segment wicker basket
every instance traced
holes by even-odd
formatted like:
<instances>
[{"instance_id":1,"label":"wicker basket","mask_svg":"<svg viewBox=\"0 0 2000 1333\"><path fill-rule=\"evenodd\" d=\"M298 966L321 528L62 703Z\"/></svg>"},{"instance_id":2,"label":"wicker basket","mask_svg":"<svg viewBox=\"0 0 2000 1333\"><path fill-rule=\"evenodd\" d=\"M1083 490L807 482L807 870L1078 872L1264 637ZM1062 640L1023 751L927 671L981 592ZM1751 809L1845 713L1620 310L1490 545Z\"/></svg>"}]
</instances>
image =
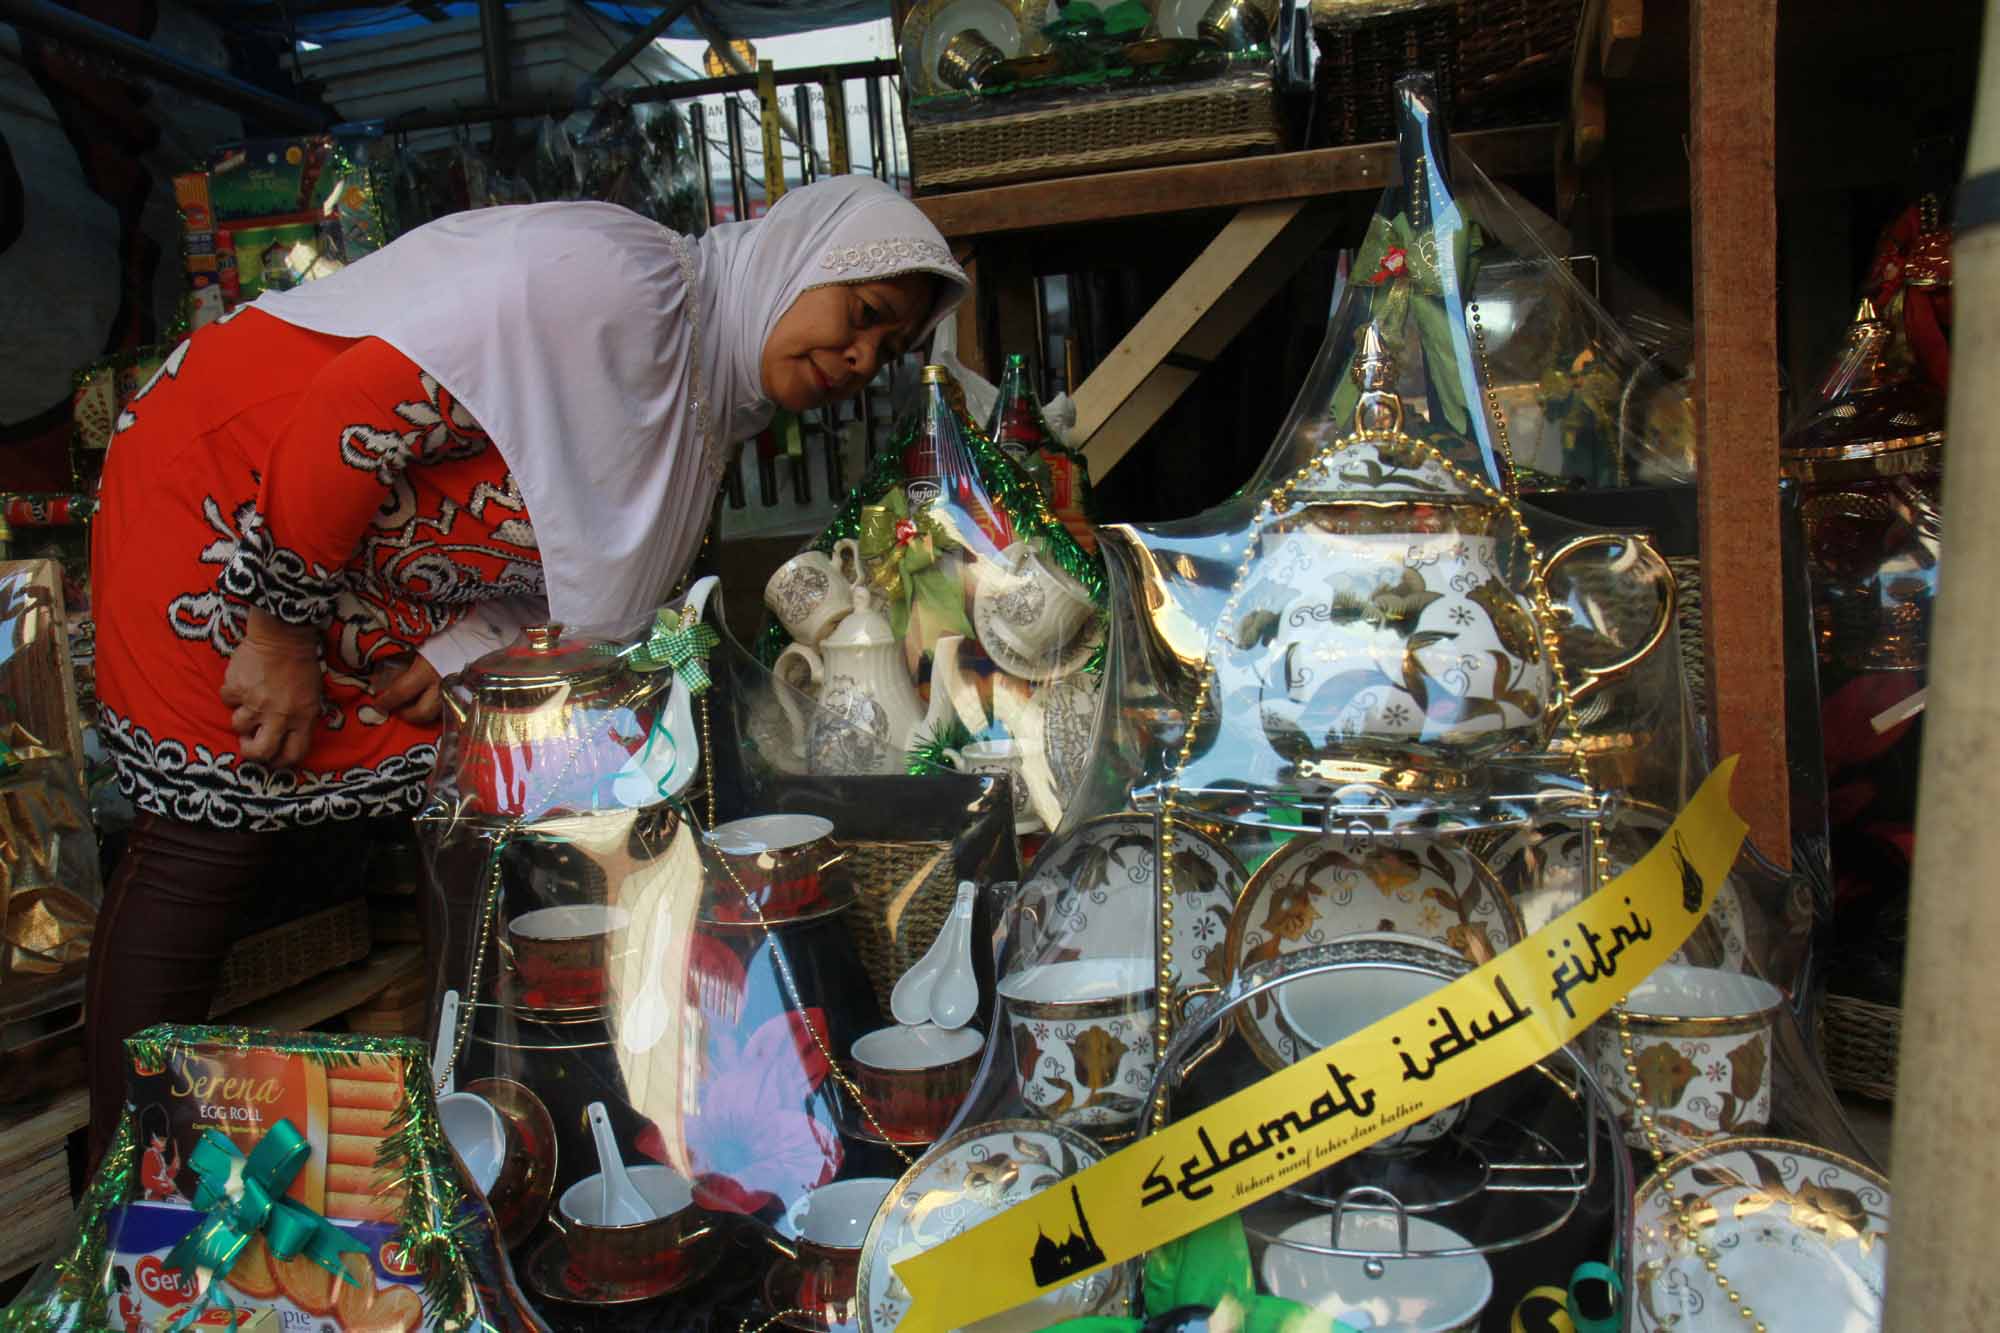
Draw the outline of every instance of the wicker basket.
<instances>
[{"instance_id":1,"label":"wicker basket","mask_svg":"<svg viewBox=\"0 0 2000 1333\"><path fill-rule=\"evenodd\" d=\"M909 124L909 143L918 186L924 192L1230 157L1287 146L1277 100L1269 78L1224 80L1160 92L959 121Z\"/></svg>"},{"instance_id":2,"label":"wicker basket","mask_svg":"<svg viewBox=\"0 0 2000 1333\"><path fill-rule=\"evenodd\" d=\"M1706 708L1706 649L1701 562L1698 556L1666 557L1666 561L1675 578L1676 590L1675 611L1683 671L1690 697L1698 710Z\"/></svg>"},{"instance_id":3,"label":"wicker basket","mask_svg":"<svg viewBox=\"0 0 2000 1333\"><path fill-rule=\"evenodd\" d=\"M1830 1080L1837 1089L1884 1101L1893 1101L1895 1096L1901 1020L1899 1007L1828 993L1822 1004L1820 1014L1821 1044Z\"/></svg>"},{"instance_id":4,"label":"wicker basket","mask_svg":"<svg viewBox=\"0 0 2000 1333\"><path fill-rule=\"evenodd\" d=\"M858 841L844 844L849 852L845 866L858 884L858 903L843 915L884 1014L889 1011L890 995L898 978L927 952L954 906L957 878L951 843L942 841L892 842Z\"/></svg>"},{"instance_id":5,"label":"wicker basket","mask_svg":"<svg viewBox=\"0 0 2000 1333\"><path fill-rule=\"evenodd\" d=\"M1475 128L1561 118L1567 91L1570 67L1584 0L1457 0L1456 127Z\"/></svg>"},{"instance_id":6,"label":"wicker basket","mask_svg":"<svg viewBox=\"0 0 2000 1333\"><path fill-rule=\"evenodd\" d=\"M358 897L236 941L224 959L221 981L210 1009L210 1018L218 1017L367 956L371 945L367 901Z\"/></svg>"},{"instance_id":7,"label":"wicker basket","mask_svg":"<svg viewBox=\"0 0 2000 1333\"><path fill-rule=\"evenodd\" d=\"M1434 74L1439 106L1450 124L1457 58L1456 11L1448 2L1356 20L1343 20L1338 3L1313 6L1313 34L1319 57L1314 79L1310 144L1316 147L1385 141L1396 137L1398 106L1393 84L1401 75L1420 71Z\"/></svg>"}]
</instances>

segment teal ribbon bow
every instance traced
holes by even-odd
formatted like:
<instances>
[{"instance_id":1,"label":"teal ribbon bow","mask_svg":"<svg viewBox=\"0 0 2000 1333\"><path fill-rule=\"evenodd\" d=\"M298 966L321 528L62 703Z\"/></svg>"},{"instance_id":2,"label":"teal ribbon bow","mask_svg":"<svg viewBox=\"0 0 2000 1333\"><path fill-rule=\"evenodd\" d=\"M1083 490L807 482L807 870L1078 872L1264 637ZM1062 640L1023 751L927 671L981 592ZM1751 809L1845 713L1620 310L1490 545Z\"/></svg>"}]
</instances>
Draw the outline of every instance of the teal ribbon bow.
<instances>
[{"instance_id":1,"label":"teal ribbon bow","mask_svg":"<svg viewBox=\"0 0 2000 1333\"><path fill-rule=\"evenodd\" d=\"M279 1119L246 1155L216 1130L206 1129L188 1160L201 1181L193 1202L203 1218L172 1250L162 1266L195 1277L204 1269L210 1274L201 1298L170 1325L165 1333L182 1333L211 1308L233 1309L222 1282L251 1240L261 1233L273 1260L286 1260L302 1254L350 1284L358 1285L341 1260L344 1253L368 1253L367 1247L347 1236L315 1211L283 1196L312 1152L310 1145L288 1119Z\"/></svg>"},{"instance_id":2,"label":"teal ribbon bow","mask_svg":"<svg viewBox=\"0 0 2000 1333\"><path fill-rule=\"evenodd\" d=\"M628 665L638 672L653 672L671 668L695 695L703 694L712 684L706 664L708 656L720 643L717 631L701 621L699 612L691 606L684 606L678 612L662 608L647 639L627 652Z\"/></svg>"},{"instance_id":3,"label":"teal ribbon bow","mask_svg":"<svg viewBox=\"0 0 2000 1333\"><path fill-rule=\"evenodd\" d=\"M1256 1291L1247 1238L1239 1218L1231 1215L1155 1249L1145 1257L1144 1304L1150 1316L1195 1305L1215 1312L1230 1307L1234 1322L1227 1325L1249 1333L1354 1333L1352 1326L1313 1311L1298 1303ZM1088 1317L1055 1324L1044 1333L1139 1333L1145 1322L1142 1318Z\"/></svg>"}]
</instances>

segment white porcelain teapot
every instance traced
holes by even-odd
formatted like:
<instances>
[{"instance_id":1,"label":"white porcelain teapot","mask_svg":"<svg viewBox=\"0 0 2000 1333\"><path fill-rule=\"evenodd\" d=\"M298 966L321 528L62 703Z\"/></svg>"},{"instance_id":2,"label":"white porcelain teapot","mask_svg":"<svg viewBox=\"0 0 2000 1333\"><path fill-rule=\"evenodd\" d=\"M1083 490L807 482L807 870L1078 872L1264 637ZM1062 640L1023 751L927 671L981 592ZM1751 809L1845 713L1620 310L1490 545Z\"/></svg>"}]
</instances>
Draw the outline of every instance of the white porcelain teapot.
<instances>
[{"instance_id":1,"label":"white porcelain teapot","mask_svg":"<svg viewBox=\"0 0 2000 1333\"><path fill-rule=\"evenodd\" d=\"M853 609L816 649L796 642L782 652L772 668L782 684L792 684L801 665L816 691L816 703L805 716L790 689L780 688L777 696L802 750L807 771L815 775L904 773L909 749L926 735L937 736L952 710L947 688L935 688L927 711L906 667L902 644L873 595L857 585Z\"/></svg>"},{"instance_id":2,"label":"white porcelain teapot","mask_svg":"<svg viewBox=\"0 0 2000 1333\"><path fill-rule=\"evenodd\" d=\"M1335 780L1379 776L1363 770L1389 770L1397 784L1440 781L1500 751L1545 740L1553 720L1554 674L1533 598L1534 574L1512 514L1429 444L1403 433L1401 402L1387 390L1393 370L1371 327L1354 371L1363 391L1353 430L1290 486L1291 505L1265 527L1237 603L1230 640L1217 645L1218 681L1230 706L1254 708L1268 742L1303 774Z\"/></svg>"}]
</instances>

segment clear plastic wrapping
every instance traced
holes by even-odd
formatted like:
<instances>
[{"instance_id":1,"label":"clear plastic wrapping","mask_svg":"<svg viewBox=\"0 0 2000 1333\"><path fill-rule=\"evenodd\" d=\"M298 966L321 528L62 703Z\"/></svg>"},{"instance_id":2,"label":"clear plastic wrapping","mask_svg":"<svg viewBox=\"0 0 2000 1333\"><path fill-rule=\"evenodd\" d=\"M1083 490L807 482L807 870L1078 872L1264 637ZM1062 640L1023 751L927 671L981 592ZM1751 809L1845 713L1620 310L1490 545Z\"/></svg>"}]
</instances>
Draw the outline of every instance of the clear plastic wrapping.
<instances>
[{"instance_id":1,"label":"clear plastic wrapping","mask_svg":"<svg viewBox=\"0 0 2000 1333\"><path fill-rule=\"evenodd\" d=\"M1474 284L1386 288L1350 287L1286 427L1251 485L1224 505L1181 522L1103 529L1112 627L1086 771L1058 827L1033 857L1001 941L992 1052L953 1139L912 1180L959 1200L978 1183L927 1178L981 1131L1036 1126L1020 1152L1080 1136L1105 1154L1126 1151L1152 1202L1220 1197L1223 1217L1130 1263L1092 1238L1128 1233L1104 1214L1133 1204L1083 1187L1072 1222L1042 1207L1052 1276L1087 1275L1043 1290L1064 1314L1161 1319L1180 1272L1211 1302L1259 1301L1274 1326L1314 1311L1358 1327L1505 1328L1538 1316L1675 1328L1730 1308L1704 1266L1712 1259L1754 1306L1761 1281L1774 1309L1798 1293L1798 1274L1749 1243L1748 1220L1810 1230L1813 1181L1859 1181L1835 1261L1851 1285L1811 1297L1830 1319L1878 1320L1885 1191L1858 1155L1808 1043L1815 906L1804 881L1701 831L1719 805L1697 737L1679 649L1673 573L1644 537L1563 520L1518 498L1466 309ZM1405 174L1429 200L1405 238L1441 274L1465 276L1466 219L1438 172L1443 146L1422 82L1403 83ZM1395 1024L1402 1075L1383 1035L1369 1083L1328 1061L1329 1049L1379 1022ZM1806 1213L1683 1207L1681 1194L1728 1192L1805 1202ZM1640 972L1617 971L1619 955L1671 918L1676 933ZM862 1310L863 1328L888 1333L909 1311L909 1290L889 1286L891 1304ZM1366 1126L1367 1146L1319 1155L1326 1122ZM1086 1285L1093 1248L1128 1299L1122 1311ZM958 1238L950 1226L914 1239L893 1211L877 1223L923 1252ZM1570 983L1618 978L1562 1025ZM1410 195L1387 193L1376 229L1412 223ZM1464 1059L1462 1095L1426 1095L1447 1062ZM1535 1032L1505 1064L1471 1053ZM1093 1154L1069 1158L1071 1184L1090 1179Z\"/></svg>"},{"instance_id":2,"label":"clear plastic wrapping","mask_svg":"<svg viewBox=\"0 0 2000 1333\"><path fill-rule=\"evenodd\" d=\"M797 737L788 720L812 706L745 653L711 618L713 580L700 580L640 644L585 641L543 628L473 666L461 681L432 797L420 821L435 918L445 923L436 987L464 1017L439 1030L440 1054L460 1090L487 1101L531 1147L528 1170L498 1179L488 1196L529 1293L556 1328L734 1328L753 1314L850 1306L859 1246L828 1241L840 1213L867 1219L922 1146L945 1133L986 1050L992 926L1018 878L1011 809L1000 783L985 775L825 777L794 772ZM896 984L958 920L954 999L906 1028L890 1012ZM621 1226L601 1210L607 1151L641 1191L646 1215Z\"/></svg>"},{"instance_id":3,"label":"clear plastic wrapping","mask_svg":"<svg viewBox=\"0 0 2000 1333\"><path fill-rule=\"evenodd\" d=\"M1066 799L1088 763L1088 720L1100 679L1104 630L1102 567L1054 516L1035 482L966 418L942 367L928 368L924 413L880 458L824 533L776 572L764 590L770 617L759 647L778 675L811 698L810 708L787 707L793 770L826 777L846 773L993 773L1011 777L1018 833L1036 836L1063 820Z\"/></svg>"}]
</instances>

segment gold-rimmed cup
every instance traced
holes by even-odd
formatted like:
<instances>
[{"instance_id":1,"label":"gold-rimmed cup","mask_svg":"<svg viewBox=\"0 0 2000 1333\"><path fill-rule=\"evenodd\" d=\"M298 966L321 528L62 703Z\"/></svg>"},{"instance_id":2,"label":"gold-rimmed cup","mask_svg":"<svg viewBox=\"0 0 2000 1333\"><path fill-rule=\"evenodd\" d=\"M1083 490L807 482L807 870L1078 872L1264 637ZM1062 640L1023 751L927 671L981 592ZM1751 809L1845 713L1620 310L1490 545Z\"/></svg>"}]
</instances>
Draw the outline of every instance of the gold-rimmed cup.
<instances>
[{"instance_id":1,"label":"gold-rimmed cup","mask_svg":"<svg viewBox=\"0 0 2000 1333\"><path fill-rule=\"evenodd\" d=\"M927 1023L915 1025L894 1025L872 1031L855 1040L851 1052L850 1070L861 1100L874 1120L862 1120L863 1132L878 1132L896 1144L927 1144L942 1136L970 1092L984 1050L984 1036L972 1028L946 1029Z\"/></svg>"},{"instance_id":2,"label":"gold-rimmed cup","mask_svg":"<svg viewBox=\"0 0 2000 1333\"><path fill-rule=\"evenodd\" d=\"M590 1281L615 1284L671 1279L684 1272L692 1261L691 1248L711 1234L714 1227L693 1201L692 1184L666 1165L628 1167L627 1176L653 1215L641 1223L609 1224L603 1214L603 1183L600 1175L587 1176L564 1191L549 1221L565 1237L571 1260Z\"/></svg>"},{"instance_id":3,"label":"gold-rimmed cup","mask_svg":"<svg viewBox=\"0 0 2000 1333\"><path fill-rule=\"evenodd\" d=\"M1607 1017L1592 1027L1586 1040L1593 1070L1620 1113L1628 1143L1641 1149L1649 1146L1638 1120L1641 1110L1651 1113L1663 1139L1676 1150L1697 1146L1721 1137L1761 1133L1771 1122L1773 1043L1784 996L1777 986L1750 975L1713 968L1667 963L1636 986L1626 1004L1625 1015L1643 1108L1635 1107L1617 1018Z\"/></svg>"},{"instance_id":4,"label":"gold-rimmed cup","mask_svg":"<svg viewBox=\"0 0 2000 1333\"><path fill-rule=\"evenodd\" d=\"M1247 50L1265 43L1270 38L1270 21L1263 11L1249 0L1215 0L1203 14L1197 25L1197 32L1201 41L1228 51Z\"/></svg>"},{"instance_id":5,"label":"gold-rimmed cup","mask_svg":"<svg viewBox=\"0 0 2000 1333\"><path fill-rule=\"evenodd\" d=\"M973 91L981 87L1005 58L1005 52L976 28L968 28L953 35L946 43L939 56L937 70L938 79L948 87Z\"/></svg>"},{"instance_id":6,"label":"gold-rimmed cup","mask_svg":"<svg viewBox=\"0 0 2000 1333\"><path fill-rule=\"evenodd\" d=\"M1156 994L1149 957L1076 959L1028 966L1003 978L996 989L1006 1002L1016 1061L1016 1087L1023 1102L1033 1111L1055 1122L1100 1135L1125 1133L1136 1127L1153 1074L1154 1056L1151 1030Z\"/></svg>"}]
</instances>

